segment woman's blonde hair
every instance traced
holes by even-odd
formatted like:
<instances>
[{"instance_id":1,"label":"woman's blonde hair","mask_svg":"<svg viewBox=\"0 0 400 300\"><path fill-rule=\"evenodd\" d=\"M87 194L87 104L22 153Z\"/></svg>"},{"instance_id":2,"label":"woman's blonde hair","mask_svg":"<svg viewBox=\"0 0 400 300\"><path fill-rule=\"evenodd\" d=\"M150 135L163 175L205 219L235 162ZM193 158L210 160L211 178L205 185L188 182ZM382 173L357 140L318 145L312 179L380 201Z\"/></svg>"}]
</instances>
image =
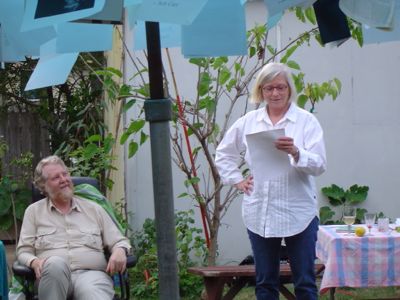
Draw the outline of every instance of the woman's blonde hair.
<instances>
[{"instance_id":1,"label":"woman's blonde hair","mask_svg":"<svg viewBox=\"0 0 400 300\"><path fill-rule=\"evenodd\" d=\"M262 87L267 83L273 80L276 76L280 75L284 76L287 82L289 89L289 101L296 102L297 95L295 87L290 70L285 64L281 63L272 62L265 65L259 72L256 78L256 80L252 88L251 94L249 99L251 103L259 104L265 100L262 93Z\"/></svg>"},{"instance_id":2,"label":"woman's blonde hair","mask_svg":"<svg viewBox=\"0 0 400 300\"><path fill-rule=\"evenodd\" d=\"M65 164L62 159L55 155L51 156L49 156L41 160L36 167L34 173L34 178L33 182L36 188L40 190L43 194L45 191L45 183L47 179L43 174L43 169L46 165L51 164L56 164L60 165L66 170L68 170Z\"/></svg>"}]
</instances>

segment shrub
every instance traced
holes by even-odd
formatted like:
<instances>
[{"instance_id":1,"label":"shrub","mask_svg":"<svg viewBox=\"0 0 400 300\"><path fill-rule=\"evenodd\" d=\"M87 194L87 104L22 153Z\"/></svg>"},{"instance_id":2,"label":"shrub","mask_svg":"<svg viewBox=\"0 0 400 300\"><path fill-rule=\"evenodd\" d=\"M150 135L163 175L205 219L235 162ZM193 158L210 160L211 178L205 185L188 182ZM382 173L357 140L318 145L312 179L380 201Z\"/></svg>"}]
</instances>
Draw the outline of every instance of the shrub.
<instances>
[{"instance_id":1,"label":"shrub","mask_svg":"<svg viewBox=\"0 0 400 300\"><path fill-rule=\"evenodd\" d=\"M181 211L175 214L175 224L177 243L177 252L178 268L180 296L186 299L199 299L203 288L202 278L187 272L188 267L204 263L207 255L206 243L202 235L202 230L194 226L193 210ZM157 257L156 234L155 223L153 219L146 219L141 230L133 234L132 241L134 252L138 259L138 263L130 272L130 277L133 284L131 291L133 295L141 299L158 299L158 272Z\"/></svg>"}]
</instances>

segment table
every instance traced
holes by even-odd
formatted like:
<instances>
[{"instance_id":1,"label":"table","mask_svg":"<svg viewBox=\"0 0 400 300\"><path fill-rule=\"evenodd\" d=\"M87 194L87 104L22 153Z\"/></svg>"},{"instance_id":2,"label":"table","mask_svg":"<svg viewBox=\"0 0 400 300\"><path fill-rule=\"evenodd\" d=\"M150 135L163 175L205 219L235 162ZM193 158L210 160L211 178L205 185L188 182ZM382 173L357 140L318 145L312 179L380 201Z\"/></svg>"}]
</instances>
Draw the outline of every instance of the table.
<instances>
[{"instance_id":1,"label":"table","mask_svg":"<svg viewBox=\"0 0 400 300\"><path fill-rule=\"evenodd\" d=\"M1 240L0 243L0 300L8 300L8 284L7 269L6 250Z\"/></svg>"},{"instance_id":2,"label":"table","mask_svg":"<svg viewBox=\"0 0 400 300\"><path fill-rule=\"evenodd\" d=\"M317 246L316 247L317 257L325 264L325 269L320 288L320 293L323 294L331 288L331 299L333 296L335 287L371 287L400 286L400 234L392 229L387 233L378 232L376 228L372 228L372 232L373 236L358 237L354 234L349 236L344 232L337 232L338 225L328 225L323 226L319 226Z\"/></svg>"}]
</instances>

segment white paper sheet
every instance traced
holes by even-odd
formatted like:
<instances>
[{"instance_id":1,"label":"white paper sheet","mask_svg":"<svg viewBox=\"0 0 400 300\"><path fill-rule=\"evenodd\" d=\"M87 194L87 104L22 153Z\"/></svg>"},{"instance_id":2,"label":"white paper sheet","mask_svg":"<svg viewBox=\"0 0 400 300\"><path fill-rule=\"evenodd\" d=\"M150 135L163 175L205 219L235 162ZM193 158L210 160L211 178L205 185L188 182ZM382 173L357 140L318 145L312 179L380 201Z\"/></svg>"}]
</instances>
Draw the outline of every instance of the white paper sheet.
<instances>
[{"instance_id":1,"label":"white paper sheet","mask_svg":"<svg viewBox=\"0 0 400 300\"><path fill-rule=\"evenodd\" d=\"M277 149L276 148L274 143L277 138L285 135L284 129L278 129L274 130L266 131L246 135L246 136L251 162L252 173L256 182L263 182L278 177L288 172L290 165L288 154Z\"/></svg>"}]
</instances>

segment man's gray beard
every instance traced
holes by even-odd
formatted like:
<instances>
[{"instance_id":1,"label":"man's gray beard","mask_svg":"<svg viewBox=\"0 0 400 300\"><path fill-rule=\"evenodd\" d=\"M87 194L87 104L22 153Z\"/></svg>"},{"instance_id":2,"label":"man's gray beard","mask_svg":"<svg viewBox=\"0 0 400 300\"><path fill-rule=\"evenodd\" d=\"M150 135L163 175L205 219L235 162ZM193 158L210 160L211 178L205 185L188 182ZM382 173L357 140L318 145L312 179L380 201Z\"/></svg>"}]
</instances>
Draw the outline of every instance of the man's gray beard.
<instances>
[{"instance_id":1,"label":"man's gray beard","mask_svg":"<svg viewBox=\"0 0 400 300\"><path fill-rule=\"evenodd\" d=\"M50 199L56 199L64 201L62 202L67 202L71 200L72 200L74 193L72 188L69 188L61 191L57 194L49 194Z\"/></svg>"}]
</instances>

